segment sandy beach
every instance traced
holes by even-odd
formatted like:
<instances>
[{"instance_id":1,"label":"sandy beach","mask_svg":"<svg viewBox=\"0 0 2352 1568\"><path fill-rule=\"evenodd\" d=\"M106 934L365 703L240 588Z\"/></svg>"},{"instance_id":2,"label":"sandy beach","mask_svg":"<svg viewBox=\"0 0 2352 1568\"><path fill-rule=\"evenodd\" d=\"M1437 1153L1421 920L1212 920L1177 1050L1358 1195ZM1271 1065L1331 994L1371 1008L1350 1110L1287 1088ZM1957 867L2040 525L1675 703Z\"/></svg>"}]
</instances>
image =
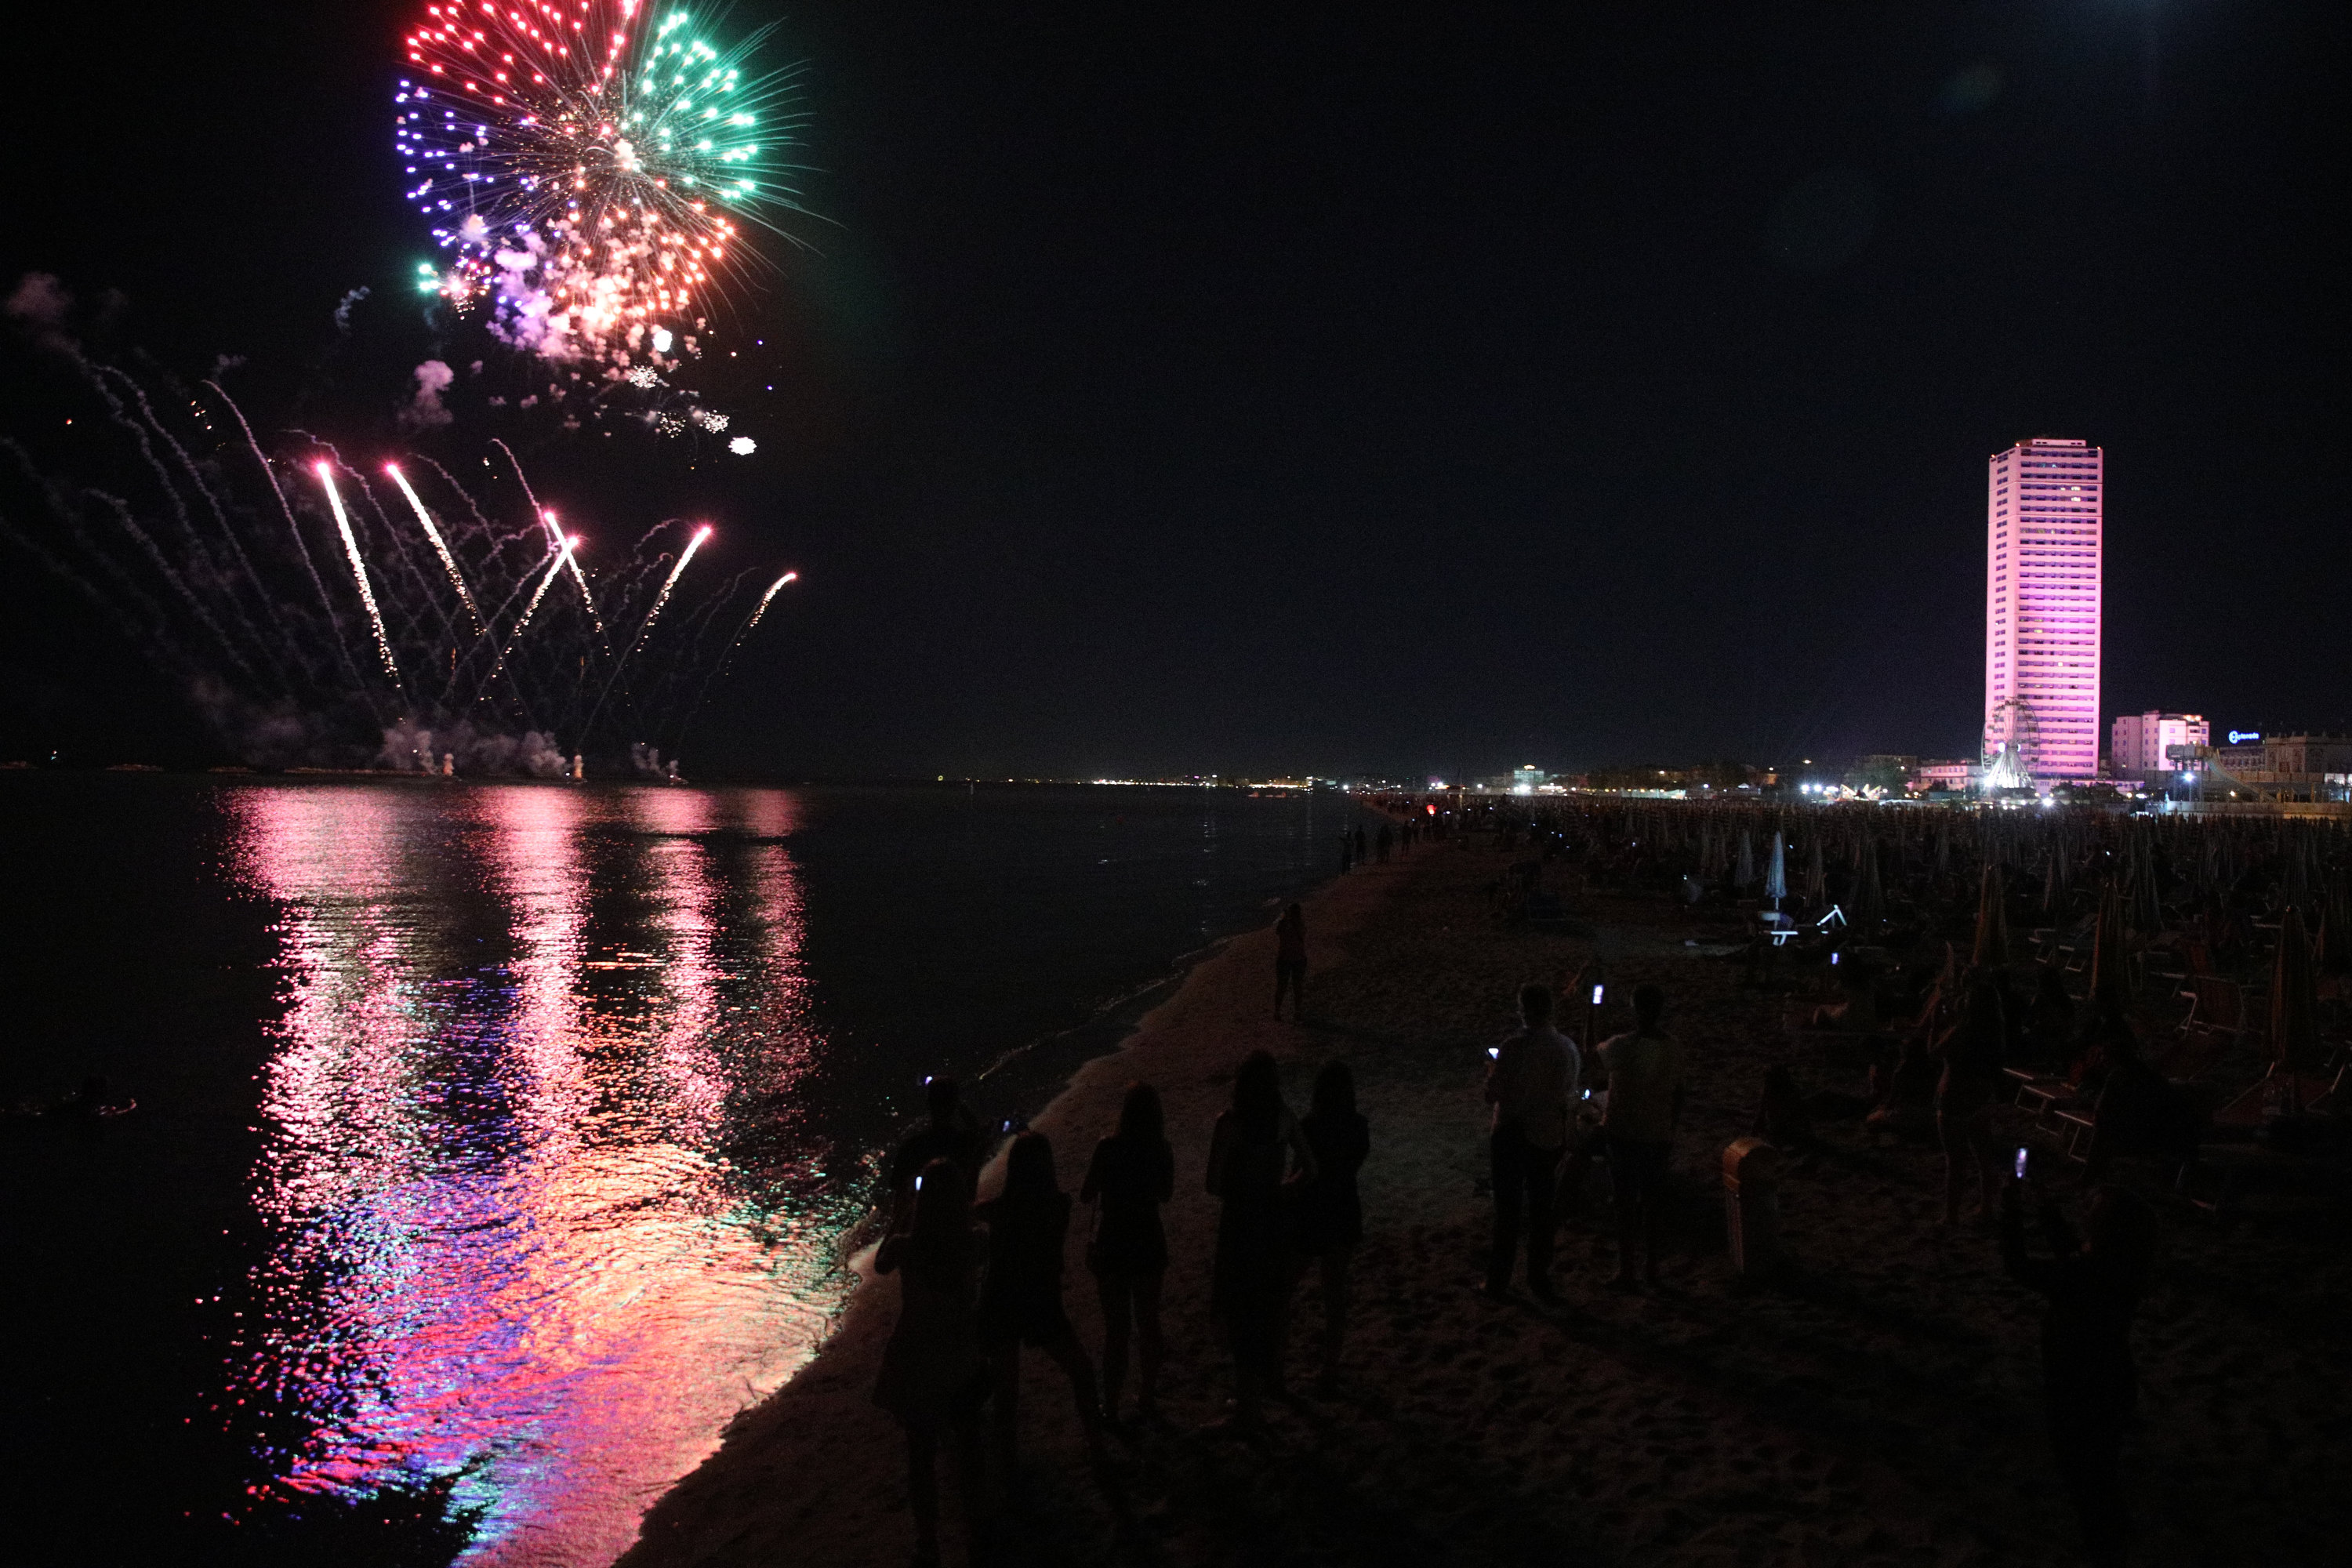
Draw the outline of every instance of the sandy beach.
<instances>
[{"instance_id":1,"label":"sandy beach","mask_svg":"<svg viewBox=\"0 0 2352 1568\"><path fill-rule=\"evenodd\" d=\"M2037 1390L2036 1301L2002 1277L1989 1232L1940 1225L1940 1158L1928 1147L1874 1142L1857 1122L1831 1123L1781 1194L1793 1273L1770 1288L1751 1288L1728 1267L1718 1173L1722 1147L1749 1130L1765 1067L1787 1058L1780 993L1752 989L1708 941L1723 932L1662 897L1577 899L1582 937L1499 928L1485 890L1507 861L1486 847L1432 847L1335 881L1307 904L1313 977L1305 1024L1270 1019L1271 930L1244 935L1197 967L1118 1052L1088 1064L1034 1124L1053 1139L1065 1187L1073 1188L1130 1080L1160 1088L1179 1162L1167 1294L1166 1426L1130 1436L1115 1476L1090 1472L1059 1373L1027 1358L1019 1563L1593 1563L1785 1564L2061 1563L2074 1560L2072 1518L2049 1468ZM2144 1424L2126 1446L2126 1471L2146 1563L2327 1561L2340 1550L2352 1269L2335 1231L2246 1228L2226 1235L2168 1204L2163 1263L2137 1329ZM1597 953L1612 985L1602 1033L1628 1026L1622 999L1643 980L1664 984L1697 1080L1675 1147L1675 1221L1664 1287L1639 1296L1608 1290L1615 1245L1589 1214L1563 1225L1556 1309L1478 1296L1485 1246L1483 1048L1510 1028L1513 990L1529 979L1564 984ZM1200 1185L1210 1128L1243 1054L1273 1049L1295 1108L1321 1061L1347 1058L1372 1129L1355 1317L1339 1391L1275 1405L1262 1443L1197 1435L1231 1391L1205 1308L1214 1209ZM912 1549L900 1434L868 1394L898 1302L893 1283L857 1288L824 1350L790 1385L736 1421L719 1451L651 1509L625 1566L903 1563ZM1100 1343L1093 1291L1072 1244L1067 1303L1090 1349ZM1293 1365L1308 1367L1320 1308L1310 1282L1293 1311ZM950 1485L949 1562L962 1557Z\"/></svg>"}]
</instances>

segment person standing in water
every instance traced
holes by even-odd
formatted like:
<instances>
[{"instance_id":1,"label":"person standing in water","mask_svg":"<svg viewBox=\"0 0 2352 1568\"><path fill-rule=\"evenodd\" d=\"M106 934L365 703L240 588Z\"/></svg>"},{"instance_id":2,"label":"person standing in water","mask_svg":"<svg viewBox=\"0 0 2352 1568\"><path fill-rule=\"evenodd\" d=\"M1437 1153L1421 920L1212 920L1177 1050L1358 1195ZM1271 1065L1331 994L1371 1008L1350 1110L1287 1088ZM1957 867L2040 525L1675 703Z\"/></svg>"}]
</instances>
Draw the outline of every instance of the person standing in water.
<instances>
[{"instance_id":1,"label":"person standing in water","mask_svg":"<svg viewBox=\"0 0 2352 1568\"><path fill-rule=\"evenodd\" d=\"M1160 1315L1167 1254L1160 1206L1172 1196L1174 1160L1165 1136L1160 1100L1153 1087L1138 1082L1126 1092L1117 1132L1097 1143L1079 1200L1097 1205L1096 1226L1085 1260L1096 1279L1104 1323L1102 1398L1105 1419L1116 1427L1128 1361L1131 1325L1139 1357L1139 1414L1149 1420L1157 1415L1156 1394L1165 1351Z\"/></svg>"},{"instance_id":2,"label":"person standing in water","mask_svg":"<svg viewBox=\"0 0 2352 1568\"><path fill-rule=\"evenodd\" d=\"M1293 1021L1298 1020L1307 968L1307 949L1302 906L1297 901L1288 904L1276 927L1276 942L1275 1016L1279 1021L1286 993L1291 1000Z\"/></svg>"}]
</instances>

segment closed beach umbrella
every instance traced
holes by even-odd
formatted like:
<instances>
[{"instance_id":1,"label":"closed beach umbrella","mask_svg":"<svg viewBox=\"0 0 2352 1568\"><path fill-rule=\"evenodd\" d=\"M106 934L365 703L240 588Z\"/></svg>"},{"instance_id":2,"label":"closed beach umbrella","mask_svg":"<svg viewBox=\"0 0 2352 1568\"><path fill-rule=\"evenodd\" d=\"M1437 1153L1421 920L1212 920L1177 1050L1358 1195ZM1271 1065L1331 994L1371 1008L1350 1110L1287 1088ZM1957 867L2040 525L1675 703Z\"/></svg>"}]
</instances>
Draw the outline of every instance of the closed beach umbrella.
<instances>
[{"instance_id":1,"label":"closed beach umbrella","mask_svg":"<svg viewBox=\"0 0 2352 1568\"><path fill-rule=\"evenodd\" d=\"M1737 886L1743 891L1754 884L1757 877L1751 836L1746 829L1741 829L1735 879Z\"/></svg>"},{"instance_id":2,"label":"closed beach umbrella","mask_svg":"<svg viewBox=\"0 0 2352 1568\"><path fill-rule=\"evenodd\" d=\"M2129 863L2129 881L2130 900L2128 909L2130 929L2146 938L2158 934L2162 930L2162 917L2156 879L2156 866L2153 847L2144 836L2133 840Z\"/></svg>"},{"instance_id":3,"label":"closed beach umbrella","mask_svg":"<svg viewBox=\"0 0 2352 1568\"><path fill-rule=\"evenodd\" d=\"M2320 973L2339 973L2352 967L2352 883L2348 883L2345 873L2339 871L2330 879L2326 901L2323 931L2325 944L2315 959Z\"/></svg>"},{"instance_id":4,"label":"closed beach umbrella","mask_svg":"<svg viewBox=\"0 0 2352 1568\"><path fill-rule=\"evenodd\" d=\"M1817 827L1811 837L1805 882L1805 893L1810 901L1818 904L1826 900L1826 879L1821 834Z\"/></svg>"},{"instance_id":5,"label":"closed beach umbrella","mask_svg":"<svg viewBox=\"0 0 2352 1568\"><path fill-rule=\"evenodd\" d=\"M1784 834L1777 830L1772 837L1771 849L1765 879L1764 894L1777 905L1788 895Z\"/></svg>"},{"instance_id":6,"label":"closed beach umbrella","mask_svg":"<svg viewBox=\"0 0 2352 1568\"><path fill-rule=\"evenodd\" d=\"M1982 875L1979 909L1971 963L1979 967L2005 965L2010 961L2010 940L2005 910L2005 891L1999 863L1987 863Z\"/></svg>"},{"instance_id":7,"label":"closed beach umbrella","mask_svg":"<svg viewBox=\"0 0 2352 1568\"><path fill-rule=\"evenodd\" d=\"M1856 884L1853 917L1858 929L1869 929L1885 920L1885 905L1879 868L1879 858L1875 836L1872 834L1863 841L1861 865Z\"/></svg>"},{"instance_id":8,"label":"closed beach umbrella","mask_svg":"<svg viewBox=\"0 0 2352 1568\"><path fill-rule=\"evenodd\" d=\"M2121 899L2111 884L2102 896L2095 933L2088 999L2095 1005L2105 999L2119 1009L2125 1000L2124 965L2125 961L2124 925Z\"/></svg>"},{"instance_id":9,"label":"closed beach umbrella","mask_svg":"<svg viewBox=\"0 0 2352 1568\"><path fill-rule=\"evenodd\" d=\"M2284 907L2304 911L2307 914L2314 912L2308 868L2304 850L2304 841L2299 841L2289 849L2280 900Z\"/></svg>"},{"instance_id":10,"label":"closed beach umbrella","mask_svg":"<svg viewBox=\"0 0 2352 1568\"><path fill-rule=\"evenodd\" d=\"M2274 1069L2291 1072L2316 1068L2320 1064L2317 1028L2316 973L2313 955L2299 910L2290 905L2282 921L2270 996L2269 1050Z\"/></svg>"}]
</instances>

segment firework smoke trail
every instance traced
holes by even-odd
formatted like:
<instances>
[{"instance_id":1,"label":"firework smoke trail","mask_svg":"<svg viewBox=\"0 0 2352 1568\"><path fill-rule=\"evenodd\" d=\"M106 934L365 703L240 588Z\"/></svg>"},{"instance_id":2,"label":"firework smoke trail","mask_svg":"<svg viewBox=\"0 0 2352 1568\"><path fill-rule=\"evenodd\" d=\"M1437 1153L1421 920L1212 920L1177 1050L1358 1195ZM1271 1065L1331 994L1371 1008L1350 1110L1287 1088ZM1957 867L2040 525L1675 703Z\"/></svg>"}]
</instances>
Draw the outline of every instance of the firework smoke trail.
<instances>
[{"instance_id":1,"label":"firework smoke trail","mask_svg":"<svg viewBox=\"0 0 2352 1568\"><path fill-rule=\"evenodd\" d=\"M576 536L569 538L559 536L561 547L528 603L522 614L501 647L476 698L478 702L487 696L488 689L504 667L507 657L527 626L548 591L565 565L572 562L573 550L579 542Z\"/></svg>"},{"instance_id":2,"label":"firework smoke trail","mask_svg":"<svg viewBox=\"0 0 2352 1568\"><path fill-rule=\"evenodd\" d=\"M315 470L326 492L363 603L368 613L382 660L396 687L400 685L400 677L381 614L365 570L363 560L334 479L331 464L323 460L315 464Z\"/></svg>"},{"instance_id":3,"label":"firework smoke trail","mask_svg":"<svg viewBox=\"0 0 2352 1568\"><path fill-rule=\"evenodd\" d=\"M630 656L643 644L669 599L672 592L689 562L714 530L706 523L698 530L665 580L635 637L616 660L595 706L589 712L588 724L592 726Z\"/></svg>"},{"instance_id":4,"label":"firework smoke trail","mask_svg":"<svg viewBox=\"0 0 2352 1568\"><path fill-rule=\"evenodd\" d=\"M680 736L706 701L710 689L726 671L734 654L759 622L781 588L797 581L797 571L788 571L769 586L704 679L692 703L677 721Z\"/></svg>"},{"instance_id":5,"label":"firework smoke trail","mask_svg":"<svg viewBox=\"0 0 2352 1568\"><path fill-rule=\"evenodd\" d=\"M444 565L452 584L471 616L478 634L487 632L479 608L464 579L455 558L431 517L396 464L385 463L384 469L409 504L420 525Z\"/></svg>"},{"instance_id":6,"label":"firework smoke trail","mask_svg":"<svg viewBox=\"0 0 2352 1568\"><path fill-rule=\"evenodd\" d=\"M529 504L539 516L553 544L561 550L564 542L554 511L541 506L518 458L502 439L494 439L493 444L507 455ZM609 643L607 633L596 606L583 571L574 559L570 565L572 574L600 639Z\"/></svg>"},{"instance_id":7,"label":"firework smoke trail","mask_svg":"<svg viewBox=\"0 0 2352 1568\"><path fill-rule=\"evenodd\" d=\"M333 636L338 656L355 689L363 685L342 635L341 625L272 464L261 449L240 406L215 380L208 380L202 384L211 388L236 416L248 449L268 482L291 536L299 560L318 594Z\"/></svg>"}]
</instances>

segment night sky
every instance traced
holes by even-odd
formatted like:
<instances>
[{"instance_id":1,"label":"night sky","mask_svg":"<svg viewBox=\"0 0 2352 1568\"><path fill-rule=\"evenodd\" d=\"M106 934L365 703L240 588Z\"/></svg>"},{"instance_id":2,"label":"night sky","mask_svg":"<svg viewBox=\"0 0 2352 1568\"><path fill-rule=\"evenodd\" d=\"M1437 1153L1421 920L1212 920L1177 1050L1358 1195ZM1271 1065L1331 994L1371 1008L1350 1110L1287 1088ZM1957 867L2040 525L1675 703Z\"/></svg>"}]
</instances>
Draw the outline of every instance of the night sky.
<instances>
[{"instance_id":1,"label":"night sky","mask_svg":"<svg viewBox=\"0 0 2352 1568\"><path fill-rule=\"evenodd\" d=\"M2347 151L2352 12L2340 5L2106 0L1954 5L913 5L850 0L776 9L748 0L737 25L779 16L775 55L803 61L811 220L728 323L730 399L760 455L688 465L680 447L532 454L550 495L616 534L690 507L719 524L716 556L796 563L805 579L685 750L689 773L816 776L1273 771L1439 773L1734 756L1767 763L1868 749L1972 756L1981 716L1983 458L2021 437L2085 437L2108 457L2104 710L2186 707L2226 728L2337 724L2352 717L2346 645ZM441 348L405 280L431 248L398 193L389 104L408 6L226 4L195 7L48 6L12 22L11 188L0 269L54 271L87 302L121 291L114 340L188 374L244 354L245 395L359 441L404 395L406 366ZM166 762L206 760L178 700L13 551L0 568L0 752ZM488 420L448 433L471 451L500 431ZM365 285L349 342L331 313ZM9 419L41 416L20 386Z\"/></svg>"}]
</instances>

